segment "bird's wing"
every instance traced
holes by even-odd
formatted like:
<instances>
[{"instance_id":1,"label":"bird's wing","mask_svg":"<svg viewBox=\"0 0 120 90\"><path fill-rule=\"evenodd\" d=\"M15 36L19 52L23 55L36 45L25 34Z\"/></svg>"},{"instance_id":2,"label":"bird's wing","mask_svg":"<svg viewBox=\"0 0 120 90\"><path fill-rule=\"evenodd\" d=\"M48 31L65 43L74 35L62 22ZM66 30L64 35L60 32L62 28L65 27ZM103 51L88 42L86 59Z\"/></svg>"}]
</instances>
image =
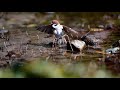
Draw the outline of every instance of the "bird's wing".
<instances>
[{"instance_id":1,"label":"bird's wing","mask_svg":"<svg viewBox=\"0 0 120 90\"><path fill-rule=\"evenodd\" d=\"M87 45L94 46L96 44L92 41L94 40L92 40L88 37L87 36L90 32L90 31L85 34L84 34L81 32L76 31L66 26L63 26L63 29L65 33L66 34L71 38L73 39L71 40L75 40L75 39L84 41L86 44Z\"/></svg>"},{"instance_id":2,"label":"bird's wing","mask_svg":"<svg viewBox=\"0 0 120 90\"><path fill-rule=\"evenodd\" d=\"M54 28L53 29L51 24L49 25L40 25L36 27L36 30L38 30L42 32L44 32L48 34L53 34Z\"/></svg>"},{"instance_id":3,"label":"bird's wing","mask_svg":"<svg viewBox=\"0 0 120 90\"><path fill-rule=\"evenodd\" d=\"M91 39L85 35L81 37L81 40L85 42L86 44L87 45L94 46L95 44L92 39Z\"/></svg>"},{"instance_id":4,"label":"bird's wing","mask_svg":"<svg viewBox=\"0 0 120 90\"><path fill-rule=\"evenodd\" d=\"M77 31L67 26L63 25L63 30L65 34L67 34L70 38L75 39L81 39L81 34Z\"/></svg>"}]
</instances>

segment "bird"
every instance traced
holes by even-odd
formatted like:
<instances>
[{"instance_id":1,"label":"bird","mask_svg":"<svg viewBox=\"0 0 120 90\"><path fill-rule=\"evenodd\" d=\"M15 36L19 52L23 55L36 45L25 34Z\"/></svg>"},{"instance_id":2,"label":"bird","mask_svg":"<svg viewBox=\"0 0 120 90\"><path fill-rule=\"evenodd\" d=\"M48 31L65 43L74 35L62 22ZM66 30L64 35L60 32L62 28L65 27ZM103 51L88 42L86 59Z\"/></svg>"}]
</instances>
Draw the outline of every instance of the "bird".
<instances>
[{"instance_id":1,"label":"bird","mask_svg":"<svg viewBox=\"0 0 120 90\"><path fill-rule=\"evenodd\" d=\"M51 35L50 36L54 35L57 40L59 40L59 39L64 37L66 40L66 38L68 39L64 42L74 45L77 45L72 43L76 43L76 41L79 42L83 42L81 43L85 42L86 45L90 45L91 46L92 45L93 47L94 43L91 39L88 39L90 38L86 36L91 32L89 31L88 33L88 30L86 34L86 32L78 31L73 29L68 26L60 24L61 23L57 20L52 20L51 24L47 25L40 25L36 27L36 30L38 30L42 32L44 32Z\"/></svg>"},{"instance_id":2,"label":"bird","mask_svg":"<svg viewBox=\"0 0 120 90\"><path fill-rule=\"evenodd\" d=\"M63 27L57 20L52 20L51 24L49 25L41 25L37 27L37 30L41 30L39 31L44 32L50 35L48 37L54 36L52 37L54 37L53 42L53 46L55 46L56 42L60 43L60 39L62 39L63 33L63 29L62 31Z\"/></svg>"}]
</instances>

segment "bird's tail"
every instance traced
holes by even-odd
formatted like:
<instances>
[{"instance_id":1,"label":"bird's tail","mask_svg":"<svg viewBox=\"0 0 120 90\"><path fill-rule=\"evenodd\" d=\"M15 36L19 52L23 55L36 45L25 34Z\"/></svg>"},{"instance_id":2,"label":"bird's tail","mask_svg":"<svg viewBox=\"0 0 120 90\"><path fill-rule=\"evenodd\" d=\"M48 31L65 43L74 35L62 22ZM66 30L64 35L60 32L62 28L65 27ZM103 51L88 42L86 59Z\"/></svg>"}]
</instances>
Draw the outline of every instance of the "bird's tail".
<instances>
[{"instance_id":1,"label":"bird's tail","mask_svg":"<svg viewBox=\"0 0 120 90\"><path fill-rule=\"evenodd\" d=\"M86 45L94 46L95 44L92 39L91 39L86 36L84 36L80 39L86 43Z\"/></svg>"},{"instance_id":2,"label":"bird's tail","mask_svg":"<svg viewBox=\"0 0 120 90\"><path fill-rule=\"evenodd\" d=\"M88 32L84 35L80 38L82 38L86 37L91 31Z\"/></svg>"},{"instance_id":3,"label":"bird's tail","mask_svg":"<svg viewBox=\"0 0 120 90\"><path fill-rule=\"evenodd\" d=\"M95 44L92 39L91 39L88 37L86 36L92 31L87 32L85 35L84 34L81 38L81 40L85 42L86 44L87 45L94 46Z\"/></svg>"}]
</instances>

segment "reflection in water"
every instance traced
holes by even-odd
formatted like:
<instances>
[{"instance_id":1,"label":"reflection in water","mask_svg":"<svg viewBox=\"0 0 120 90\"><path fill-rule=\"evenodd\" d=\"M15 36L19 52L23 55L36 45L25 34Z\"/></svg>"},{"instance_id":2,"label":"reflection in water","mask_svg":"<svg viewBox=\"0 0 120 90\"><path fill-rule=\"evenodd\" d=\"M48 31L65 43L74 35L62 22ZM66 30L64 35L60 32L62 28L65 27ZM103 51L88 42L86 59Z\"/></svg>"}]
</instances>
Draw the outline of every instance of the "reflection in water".
<instances>
[{"instance_id":1,"label":"reflection in water","mask_svg":"<svg viewBox=\"0 0 120 90\"><path fill-rule=\"evenodd\" d=\"M120 52L119 54L115 54L110 56L107 56L105 59L105 64L107 67L107 69L112 70L113 73L115 74L120 73L120 59L119 61L120 57Z\"/></svg>"}]
</instances>

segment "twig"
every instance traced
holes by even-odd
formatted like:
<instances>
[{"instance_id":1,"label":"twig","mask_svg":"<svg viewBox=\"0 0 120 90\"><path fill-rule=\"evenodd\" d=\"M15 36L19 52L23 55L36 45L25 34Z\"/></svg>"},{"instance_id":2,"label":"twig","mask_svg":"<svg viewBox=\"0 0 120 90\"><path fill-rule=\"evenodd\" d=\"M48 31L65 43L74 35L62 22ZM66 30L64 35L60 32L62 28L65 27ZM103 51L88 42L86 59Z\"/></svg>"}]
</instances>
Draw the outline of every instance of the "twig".
<instances>
[{"instance_id":1,"label":"twig","mask_svg":"<svg viewBox=\"0 0 120 90\"><path fill-rule=\"evenodd\" d=\"M81 38L86 36L92 31L87 32L85 35L84 34Z\"/></svg>"},{"instance_id":2,"label":"twig","mask_svg":"<svg viewBox=\"0 0 120 90\"><path fill-rule=\"evenodd\" d=\"M32 48L32 55L35 56L35 54Z\"/></svg>"},{"instance_id":3,"label":"twig","mask_svg":"<svg viewBox=\"0 0 120 90\"><path fill-rule=\"evenodd\" d=\"M46 58L46 62L49 60L50 56L49 56L47 57Z\"/></svg>"},{"instance_id":4,"label":"twig","mask_svg":"<svg viewBox=\"0 0 120 90\"><path fill-rule=\"evenodd\" d=\"M71 44L69 36L65 34L64 36L67 36L68 38L69 43L72 50L72 54L70 58L70 63L72 58L73 53L73 49Z\"/></svg>"},{"instance_id":5,"label":"twig","mask_svg":"<svg viewBox=\"0 0 120 90\"><path fill-rule=\"evenodd\" d=\"M27 31L26 29L26 35L29 36L28 32Z\"/></svg>"},{"instance_id":6,"label":"twig","mask_svg":"<svg viewBox=\"0 0 120 90\"><path fill-rule=\"evenodd\" d=\"M6 42L4 42L4 46L5 46L7 52L9 52L6 45Z\"/></svg>"},{"instance_id":7,"label":"twig","mask_svg":"<svg viewBox=\"0 0 120 90\"><path fill-rule=\"evenodd\" d=\"M19 50L22 51L22 47L23 41L23 36L21 41Z\"/></svg>"},{"instance_id":8,"label":"twig","mask_svg":"<svg viewBox=\"0 0 120 90\"><path fill-rule=\"evenodd\" d=\"M39 35L37 35L38 41L39 44L39 39L40 39Z\"/></svg>"},{"instance_id":9,"label":"twig","mask_svg":"<svg viewBox=\"0 0 120 90\"><path fill-rule=\"evenodd\" d=\"M41 49L39 47L39 51L41 54Z\"/></svg>"},{"instance_id":10,"label":"twig","mask_svg":"<svg viewBox=\"0 0 120 90\"><path fill-rule=\"evenodd\" d=\"M71 49L72 49L72 53L73 53L73 49L71 43L70 43L70 39L68 35L64 35L68 37L68 40L70 44Z\"/></svg>"},{"instance_id":11,"label":"twig","mask_svg":"<svg viewBox=\"0 0 120 90\"><path fill-rule=\"evenodd\" d=\"M27 44L25 49L26 51L24 52L27 52L28 48L28 44Z\"/></svg>"}]
</instances>

